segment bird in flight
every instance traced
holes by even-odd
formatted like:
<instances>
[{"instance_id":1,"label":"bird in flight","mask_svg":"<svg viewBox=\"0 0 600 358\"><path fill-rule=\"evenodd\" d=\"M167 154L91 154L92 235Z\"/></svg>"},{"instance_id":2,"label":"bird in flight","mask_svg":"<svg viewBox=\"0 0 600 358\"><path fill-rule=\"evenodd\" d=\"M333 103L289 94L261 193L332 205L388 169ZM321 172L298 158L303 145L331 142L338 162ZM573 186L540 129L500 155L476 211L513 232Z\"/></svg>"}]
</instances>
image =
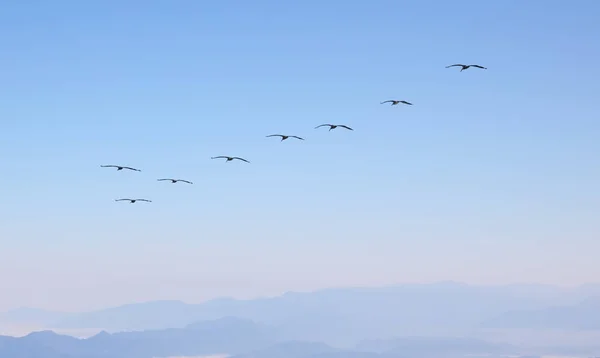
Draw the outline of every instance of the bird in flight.
<instances>
[{"instance_id":1,"label":"bird in flight","mask_svg":"<svg viewBox=\"0 0 600 358\"><path fill-rule=\"evenodd\" d=\"M341 125L327 124L323 124L316 127L315 128L315 129L326 126L330 126L329 131L338 127L344 128L348 130L353 130L353 129L345 125Z\"/></svg>"},{"instance_id":2,"label":"bird in flight","mask_svg":"<svg viewBox=\"0 0 600 358\"><path fill-rule=\"evenodd\" d=\"M138 201L148 202L152 202L151 200L143 199L132 199L124 198L122 199L117 199L114 201L128 201L132 204Z\"/></svg>"},{"instance_id":3,"label":"bird in flight","mask_svg":"<svg viewBox=\"0 0 600 358\"><path fill-rule=\"evenodd\" d=\"M124 169L128 169L129 170L141 172L141 170L134 168L125 166L109 165L101 165L101 167L110 168L117 168L118 171L120 171Z\"/></svg>"},{"instance_id":4,"label":"bird in flight","mask_svg":"<svg viewBox=\"0 0 600 358\"><path fill-rule=\"evenodd\" d=\"M392 107L394 105L399 105L397 104L402 103L408 105L413 105L412 103L402 100L386 100L388 101L381 102L381 104L390 103L391 103Z\"/></svg>"},{"instance_id":5,"label":"bird in flight","mask_svg":"<svg viewBox=\"0 0 600 358\"><path fill-rule=\"evenodd\" d=\"M211 157L211 159L217 159L222 158L226 159L226 163L227 162L231 161L235 159L240 160L245 162L250 163L249 161L243 158L237 157L221 156L217 156L215 157Z\"/></svg>"},{"instance_id":6,"label":"bird in flight","mask_svg":"<svg viewBox=\"0 0 600 358\"><path fill-rule=\"evenodd\" d=\"M157 181L171 181L171 183L184 182L184 183L193 184L191 181L184 180L180 179L176 179L167 178L163 179L157 179Z\"/></svg>"},{"instance_id":7,"label":"bird in flight","mask_svg":"<svg viewBox=\"0 0 600 358\"><path fill-rule=\"evenodd\" d=\"M471 67L473 67L482 69L486 69L488 68L478 65L471 65L457 64L453 64L455 65L446 66L446 68L457 67L462 67L460 71L458 72L462 72L462 71L467 69Z\"/></svg>"},{"instance_id":8,"label":"bird in flight","mask_svg":"<svg viewBox=\"0 0 600 358\"><path fill-rule=\"evenodd\" d=\"M272 135L268 135L265 137L281 137L281 141L283 141L289 138L295 138L300 140L304 140L305 139L298 136L288 135L274 134Z\"/></svg>"}]
</instances>

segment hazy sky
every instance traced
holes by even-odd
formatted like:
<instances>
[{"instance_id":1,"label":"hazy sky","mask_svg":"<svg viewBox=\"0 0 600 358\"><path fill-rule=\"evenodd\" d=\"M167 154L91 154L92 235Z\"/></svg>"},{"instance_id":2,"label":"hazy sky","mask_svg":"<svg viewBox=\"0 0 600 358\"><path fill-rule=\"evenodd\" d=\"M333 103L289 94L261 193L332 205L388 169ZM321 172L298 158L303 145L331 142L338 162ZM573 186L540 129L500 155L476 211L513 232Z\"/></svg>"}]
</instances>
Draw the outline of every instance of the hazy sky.
<instances>
[{"instance_id":1,"label":"hazy sky","mask_svg":"<svg viewBox=\"0 0 600 358\"><path fill-rule=\"evenodd\" d=\"M0 150L2 160L0 220L0 310L23 306L76 310L154 299L180 299L193 302L224 295L242 297L335 286L450 280L477 283L533 282L576 284L600 278L600 188L600 66L600 3L593 1L349 1L215 1L59 0L5 2L0 9ZM141 174L100 168L100 164L122 164L142 168ZM312 129L322 123L344 123L356 131ZM253 163L210 161L216 155L243 156ZM457 62L483 64L489 70L443 68ZM264 137L275 132L305 136L305 142ZM115 203L118 197L146 197L154 203ZM415 106L379 105L381 101L394 98L410 100ZM157 182L161 176L194 180L194 185Z\"/></svg>"}]
</instances>

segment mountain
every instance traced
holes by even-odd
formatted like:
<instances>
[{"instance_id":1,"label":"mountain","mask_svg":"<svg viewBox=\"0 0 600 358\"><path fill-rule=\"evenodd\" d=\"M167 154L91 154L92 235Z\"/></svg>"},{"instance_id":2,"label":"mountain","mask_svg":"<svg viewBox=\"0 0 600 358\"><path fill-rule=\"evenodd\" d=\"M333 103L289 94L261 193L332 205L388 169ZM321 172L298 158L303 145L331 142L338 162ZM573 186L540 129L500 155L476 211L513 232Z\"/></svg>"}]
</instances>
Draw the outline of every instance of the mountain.
<instances>
[{"instance_id":1,"label":"mountain","mask_svg":"<svg viewBox=\"0 0 600 358\"><path fill-rule=\"evenodd\" d=\"M507 312L493 318L484 321L481 325L487 328L522 328L545 329L582 330L600 330L600 297L593 297L585 300L575 305L550 307L548 308L532 310L519 310Z\"/></svg>"},{"instance_id":2,"label":"mountain","mask_svg":"<svg viewBox=\"0 0 600 358\"><path fill-rule=\"evenodd\" d=\"M352 349L338 349L323 343L304 341L287 341L282 339L275 328L239 319L230 317L220 320L196 323L184 328L180 328L134 332L125 332L113 334L102 332L85 340L62 335L49 331L35 332L20 338L0 336L0 358L141 358L164 357L192 357L216 355L231 355L235 358L457 358L476 357L501 358L518 357L521 348L529 354L555 355L559 352L566 356L573 355L575 351L578 356L598 355L600 347L594 346L559 346L544 350L538 347L520 348L468 338L413 337L363 341Z\"/></svg>"},{"instance_id":3,"label":"mountain","mask_svg":"<svg viewBox=\"0 0 600 358\"><path fill-rule=\"evenodd\" d=\"M95 336L85 339L79 339L54 333L49 331L36 332L20 338L0 337L0 358L139 358L206 355L223 353L230 354L238 354L263 348L277 343L277 333L274 329L242 319L228 318L219 320L195 324L185 328L158 330L152 330L137 332L124 332L113 334L102 332Z\"/></svg>"},{"instance_id":4,"label":"mountain","mask_svg":"<svg viewBox=\"0 0 600 358\"><path fill-rule=\"evenodd\" d=\"M523 311L544 309L559 305L572 305L600 290L599 285L587 285L571 289L547 285L475 286L452 282L441 282L430 284L408 284L385 287L329 289L305 293L290 292L277 297L243 300L225 298L208 301L200 304L189 304L179 301L160 301L132 304L96 311L71 315L45 327L55 329L102 329L111 331L176 328L182 328L193 322L212 320L230 316L247 319L276 327L281 336L289 340L318 341L348 348L360 340L412 335L429 336L449 336L472 335L474 329L481 329L481 323L510 311Z\"/></svg>"},{"instance_id":5,"label":"mountain","mask_svg":"<svg viewBox=\"0 0 600 358\"><path fill-rule=\"evenodd\" d=\"M22 338L19 338L0 336L0 358L75 358L60 352L48 346L44 340L48 340L50 335L59 336L52 333L44 332L38 332ZM69 340L74 338L63 336L59 340L65 339ZM42 337L42 340L37 340L36 337ZM79 358L89 358L87 357L76 357Z\"/></svg>"},{"instance_id":6,"label":"mountain","mask_svg":"<svg viewBox=\"0 0 600 358\"><path fill-rule=\"evenodd\" d=\"M95 311L82 313L64 318L58 321L54 321L51 328L75 329L90 328L97 328L114 331L171 328L182 327L189 323L198 320L194 318L197 310L197 305L192 305L179 301L153 301L151 302L136 303Z\"/></svg>"}]
</instances>

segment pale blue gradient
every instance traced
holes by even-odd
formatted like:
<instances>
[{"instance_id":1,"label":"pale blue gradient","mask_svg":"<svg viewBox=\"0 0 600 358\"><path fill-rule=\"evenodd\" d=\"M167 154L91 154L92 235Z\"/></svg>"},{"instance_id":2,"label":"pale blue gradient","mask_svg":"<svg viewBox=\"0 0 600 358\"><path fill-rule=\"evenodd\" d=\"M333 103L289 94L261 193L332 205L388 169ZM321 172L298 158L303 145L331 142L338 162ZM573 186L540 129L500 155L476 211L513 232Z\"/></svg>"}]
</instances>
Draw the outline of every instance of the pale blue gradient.
<instances>
[{"instance_id":1,"label":"pale blue gradient","mask_svg":"<svg viewBox=\"0 0 600 358\"><path fill-rule=\"evenodd\" d=\"M226 294L242 297L344 285L365 285L450 279L474 283L535 282L574 284L598 279L600 243L600 114L598 98L600 91L600 3L593 1L328 1L85 1L6 2L0 10L0 152L2 156L0 224L0 309L21 306L76 310L150 299L182 299L192 302ZM100 168L100 164L122 164L142 168L141 174ZM443 68L458 61L486 65L489 70ZM195 181L193 186L155 182L157 178L171 176ZM349 124L355 131L312 129L327 122ZM210 161L216 155L243 156L253 163ZM275 132L305 136L305 142L264 137ZM154 203L114 203L115 197L148 197ZM413 102L414 106L379 105L392 97Z\"/></svg>"}]
</instances>

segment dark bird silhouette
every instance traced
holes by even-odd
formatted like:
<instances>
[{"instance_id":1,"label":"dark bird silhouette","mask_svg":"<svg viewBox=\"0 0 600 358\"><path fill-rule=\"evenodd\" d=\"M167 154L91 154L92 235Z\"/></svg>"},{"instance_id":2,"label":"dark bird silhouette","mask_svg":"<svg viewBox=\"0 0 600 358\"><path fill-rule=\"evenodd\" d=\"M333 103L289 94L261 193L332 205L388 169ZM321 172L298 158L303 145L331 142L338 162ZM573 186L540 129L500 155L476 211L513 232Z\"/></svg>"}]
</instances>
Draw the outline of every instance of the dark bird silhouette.
<instances>
[{"instance_id":1,"label":"dark bird silhouette","mask_svg":"<svg viewBox=\"0 0 600 358\"><path fill-rule=\"evenodd\" d=\"M402 100L386 100L388 101L381 102L381 104L390 103L391 103L392 107L394 105L399 105L397 104L402 103L408 105L413 105L412 103Z\"/></svg>"},{"instance_id":2,"label":"dark bird silhouette","mask_svg":"<svg viewBox=\"0 0 600 358\"><path fill-rule=\"evenodd\" d=\"M226 163L227 162L231 161L235 159L240 160L245 162L250 163L249 161L243 158L237 157L221 156L217 156L215 157L211 157L211 159L217 159L222 158L226 159Z\"/></svg>"},{"instance_id":3,"label":"dark bird silhouette","mask_svg":"<svg viewBox=\"0 0 600 358\"><path fill-rule=\"evenodd\" d=\"M467 69L471 67L473 67L482 69L486 69L488 68L478 65L471 65L457 64L453 64L455 65L446 66L446 68L457 67L462 67L460 71L458 72L462 72L462 71Z\"/></svg>"},{"instance_id":4,"label":"dark bird silhouette","mask_svg":"<svg viewBox=\"0 0 600 358\"><path fill-rule=\"evenodd\" d=\"M171 183L184 182L184 183L193 184L191 181L184 180L180 179L176 179L167 178L163 179L157 179L157 181L171 181Z\"/></svg>"},{"instance_id":5,"label":"dark bird silhouette","mask_svg":"<svg viewBox=\"0 0 600 358\"><path fill-rule=\"evenodd\" d=\"M138 201L148 202L152 202L151 200L143 199L132 199L124 198L122 199L117 199L114 201L128 201L132 204Z\"/></svg>"},{"instance_id":6,"label":"dark bird silhouette","mask_svg":"<svg viewBox=\"0 0 600 358\"><path fill-rule=\"evenodd\" d=\"M295 138L300 140L304 140L305 139L298 136L288 135L274 134L272 135L268 135L265 137L277 137L277 136L281 137L281 141L283 141L289 138Z\"/></svg>"},{"instance_id":7,"label":"dark bird silhouette","mask_svg":"<svg viewBox=\"0 0 600 358\"><path fill-rule=\"evenodd\" d=\"M327 124L323 124L316 127L314 128L316 129L325 126L330 126L329 131L338 127L344 128L349 130L353 130L353 129L345 125L341 125Z\"/></svg>"},{"instance_id":8,"label":"dark bird silhouette","mask_svg":"<svg viewBox=\"0 0 600 358\"><path fill-rule=\"evenodd\" d=\"M117 168L118 171L120 171L124 169L128 169L129 170L141 172L141 170L134 168L125 166L109 165L101 165L101 167L110 168Z\"/></svg>"}]
</instances>

